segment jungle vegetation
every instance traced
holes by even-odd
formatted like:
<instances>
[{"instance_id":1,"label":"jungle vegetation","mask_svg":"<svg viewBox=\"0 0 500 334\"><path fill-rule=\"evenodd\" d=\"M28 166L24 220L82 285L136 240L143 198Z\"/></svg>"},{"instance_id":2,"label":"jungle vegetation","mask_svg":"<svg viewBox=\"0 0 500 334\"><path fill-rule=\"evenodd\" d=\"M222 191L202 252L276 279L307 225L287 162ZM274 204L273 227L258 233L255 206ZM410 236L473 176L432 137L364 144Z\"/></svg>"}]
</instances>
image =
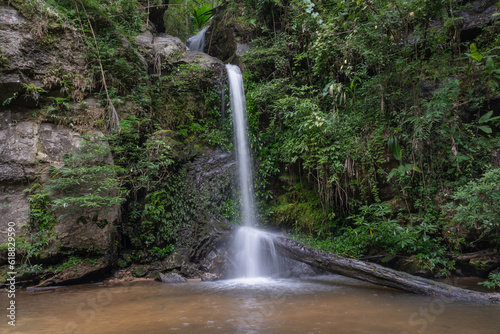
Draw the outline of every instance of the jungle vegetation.
<instances>
[{"instance_id":1,"label":"jungle vegetation","mask_svg":"<svg viewBox=\"0 0 500 334\"><path fill-rule=\"evenodd\" d=\"M164 17L166 32L184 39L209 23L232 28L239 42L251 45L243 57L232 57L244 70L251 139L257 177L256 184L260 225L284 229L296 239L322 249L357 258L379 254L413 257L420 267L445 275L453 270L452 255L484 249L495 249L500 245L500 162L499 153L500 99L500 5L490 2L493 13L479 25L469 29L475 1L429 0L253 0L215 1L171 1ZM191 66L164 66L159 73L146 70L134 49L134 39L148 24L145 1L103 0L11 0L19 8L47 17L49 24L40 26L40 40L51 45L54 25L70 24L77 28L87 50L85 85L77 88L70 73L60 74L67 84L67 100L79 102L78 90L98 96L109 109L122 106L121 123L110 130L111 113L93 124L104 131L114 160L113 171L117 178L105 179L113 195L97 206L121 204L125 217L121 230L137 261L149 261L174 250L180 228L194 216L193 205L183 192L183 147L219 147L231 151L231 117L224 118L214 72L207 74ZM83 158L69 155L66 166L45 192L64 186L65 176L85 178L93 167L77 163ZM53 100L45 115L64 123L77 122L62 100ZM220 214L237 222L237 199L229 199ZM51 205L87 203L88 198L71 196L56 199ZM126 47L122 39L130 41L132 48ZM36 195L41 200L48 201L45 195Z\"/></svg>"}]
</instances>

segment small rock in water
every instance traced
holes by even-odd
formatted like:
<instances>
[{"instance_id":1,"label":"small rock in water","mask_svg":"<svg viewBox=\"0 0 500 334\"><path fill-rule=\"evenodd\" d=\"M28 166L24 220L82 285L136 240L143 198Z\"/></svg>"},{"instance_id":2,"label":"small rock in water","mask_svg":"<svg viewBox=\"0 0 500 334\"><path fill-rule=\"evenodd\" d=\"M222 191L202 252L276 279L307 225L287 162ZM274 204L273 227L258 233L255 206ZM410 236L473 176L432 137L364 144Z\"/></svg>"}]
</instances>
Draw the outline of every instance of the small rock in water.
<instances>
[{"instance_id":1,"label":"small rock in water","mask_svg":"<svg viewBox=\"0 0 500 334\"><path fill-rule=\"evenodd\" d=\"M172 273L163 274L161 273L159 274L162 282L164 283L171 284L179 283L183 283L187 282L187 280L177 273L171 272Z\"/></svg>"}]
</instances>

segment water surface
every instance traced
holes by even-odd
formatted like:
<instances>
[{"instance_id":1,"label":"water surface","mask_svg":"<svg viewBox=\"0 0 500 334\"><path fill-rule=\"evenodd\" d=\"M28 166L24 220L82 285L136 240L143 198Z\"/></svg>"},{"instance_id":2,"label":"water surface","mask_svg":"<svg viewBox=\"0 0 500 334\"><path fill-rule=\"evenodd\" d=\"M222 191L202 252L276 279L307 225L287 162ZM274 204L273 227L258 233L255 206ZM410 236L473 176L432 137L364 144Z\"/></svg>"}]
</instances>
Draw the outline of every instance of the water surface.
<instances>
[{"instance_id":1,"label":"water surface","mask_svg":"<svg viewBox=\"0 0 500 334\"><path fill-rule=\"evenodd\" d=\"M500 333L500 306L461 302L419 296L339 276L327 276L300 280L258 278L215 282L193 282L185 284L168 285L152 281L144 281L105 285L93 285L69 287L54 290L34 291L18 291L16 296L17 314L16 328L8 328L5 318L0 325L1 333L93 333L110 334L169 333L371 333L397 334L410 333L469 333ZM0 294L1 305L6 305L7 294Z\"/></svg>"}]
</instances>

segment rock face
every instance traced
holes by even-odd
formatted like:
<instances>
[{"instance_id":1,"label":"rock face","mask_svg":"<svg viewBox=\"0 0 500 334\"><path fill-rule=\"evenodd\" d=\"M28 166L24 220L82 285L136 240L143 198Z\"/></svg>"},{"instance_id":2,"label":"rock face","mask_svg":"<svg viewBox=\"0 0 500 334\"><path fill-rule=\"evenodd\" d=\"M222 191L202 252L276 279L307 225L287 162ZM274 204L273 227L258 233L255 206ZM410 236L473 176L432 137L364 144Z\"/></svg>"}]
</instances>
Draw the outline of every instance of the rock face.
<instances>
[{"instance_id":1,"label":"rock face","mask_svg":"<svg viewBox=\"0 0 500 334\"><path fill-rule=\"evenodd\" d=\"M196 196L194 203L197 203L197 217L193 217L192 223L181 231L179 250L192 263L200 264L199 268L204 271L209 271L215 273L220 277L226 276L227 264L218 269L212 264L218 261L219 254L224 254L230 242L232 227L220 214L220 210L226 200L232 196L233 183L236 163L232 154L218 150L206 152L191 162L187 164L187 184L186 191Z\"/></svg>"},{"instance_id":2,"label":"rock face","mask_svg":"<svg viewBox=\"0 0 500 334\"><path fill-rule=\"evenodd\" d=\"M461 31L461 41L471 40L481 33L483 27L491 22L499 19L499 16L493 14L498 13L498 2L494 0L477 0L475 1L456 1L460 3L465 3L469 2L469 5L467 9L461 9L456 11L454 15L461 18L458 23Z\"/></svg>"},{"instance_id":3,"label":"rock face","mask_svg":"<svg viewBox=\"0 0 500 334\"><path fill-rule=\"evenodd\" d=\"M36 91L32 94L25 88L32 84L32 91L36 87L47 92L56 92L61 87L56 75L57 71L66 73L81 74L85 68L83 49L70 30L60 26L47 27L44 35L42 27L36 26L42 22L33 23L29 21L20 14L18 10L11 7L0 5L0 40L1 54L6 60L0 67L0 101L12 98L16 92L17 96L10 104L29 107L36 107L38 104ZM57 43L50 46L43 46L42 43L50 43L46 39L49 32L53 34L52 38L57 38ZM36 36L30 31L39 32Z\"/></svg>"},{"instance_id":4,"label":"rock face","mask_svg":"<svg viewBox=\"0 0 500 334\"><path fill-rule=\"evenodd\" d=\"M233 57L235 57L238 47L235 38L235 33L234 26L230 25L226 26L221 24L220 25L212 24L207 34L208 45L207 47L207 53L212 56L220 59L226 62L232 60Z\"/></svg>"},{"instance_id":5,"label":"rock face","mask_svg":"<svg viewBox=\"0 0 500 334\"><path fill-rule=\"evenodd\" d=\"M65 74L74 89L72 93L76 100L81 101L85 99L85 86L81 75L85 70L85 49L80 45L81 41L71 28L51 21L45 26L39 26L44 23L24 17L17 9L1 4L0 9L0 186L0 214L3 218L0 222L0 231L6 230L8 222L15 222L18 238L27 232L23 227L28 223L29 205L26 195L23 191L35 183L43 184L50 180L49 167L62 167L64 153L79 149L82 139L79 132L67 126L53 124L42 119L40 106L50 98L62 96L61 72ZM98 215L81 213L67 215L57 221L53 230L58 239L53 241L55 251L47 258L38 260L52 262L66 259L62 251L99 257L98 264L83 264L76 270L62 271L44 284L59 284L65 281L77 281L83 277L106 271L113 262L116 249L117 232L114 225L119 219L119 208L115 207ZM92 99L87 99L90 113L94 112L101 113L103 109ZM0 232L0 244L5 243L5 235ZM0 266L5 263L4 257L0 256ZM44 15L52 16L57 14L47 11ZM93 132L88 126L87 131Z\"/></svg>"}]
</instances>

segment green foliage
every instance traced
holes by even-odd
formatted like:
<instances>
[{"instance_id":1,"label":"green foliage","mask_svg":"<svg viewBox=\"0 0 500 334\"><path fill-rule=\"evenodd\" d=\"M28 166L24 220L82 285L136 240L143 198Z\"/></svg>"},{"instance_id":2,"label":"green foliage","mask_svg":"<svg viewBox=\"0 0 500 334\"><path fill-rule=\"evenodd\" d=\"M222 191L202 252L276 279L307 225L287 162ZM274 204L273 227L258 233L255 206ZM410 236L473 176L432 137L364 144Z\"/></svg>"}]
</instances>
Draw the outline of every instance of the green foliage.
<instances>
[{"instance_id":1,"label":"green foliage","mask_svg":"<svg viewBox=\"0 0 500 334\"><path fill-rule=\"evenodd\" d=\"M170 244L163 248L155 247L153 248L151 252L161 258L164 258L173 253L176 249L174 245Z\"/></svg>"},{"instance_id":2,"label":"green foliage","mask_svg":"<svg viewBox=\"0 0 500 334\"><path fill-rule=\"evenodd\" d=\"M42 87L38 87L33 84L27 84L23 83L23 85L25 89L24 98L33 101L38 105L40 98L41 94L46 92Z\"/></svg>"},{"instance_id":3,"label":"green foliage","mask_svg":"<svg viewBox=\"0 0 500 334\"><path fill-rule=\"evenodd\" d=\"M402 150L400 145L396 137L395 136L391 136L388 141L388 146L393 155L396 160L401 161L402 159Z\"/></svg>"},{"instance_id":4,"label":"green foliage","mask_svg":"<svg viewBox=\"0 0 500 334\"><path fill-rule=\"evenodd\" d=\"M7 67L8 65L8 58L5 54L0 45L0 68Z\"/></svg>"},{"instance_id":5,"label":"green foliage","mask_svg":"<svg viewBox=\"0 0 500 334\"><path fill-rule=\"evenodd\" d=\"M199 30L200 30L206 25L208 21L211 17L213 8L211 5L207 4L203 4L199 7L192 8L191 13L192 23L195 28Z\"/></svg>"},{"instance_id":6,"label":"green foliage","mask_svg":"<svg viewBox=\"0 0 500 334\"><path fill-rule=\"evenodd\" d=\"M213 8L221 4L223 1L205 0L170 0L168 9L165 13L164 20L167 34L179 37L180 39L185 40L190 36L195 34L199 30L201 30L208 22L211 17Z\"/></svg>"},{"instance_id":7,"label":"green foliage","mask_svg":"<svg viewBox=\"0 0 500 334\"><path fill-rule=\"evenodd\" d=\"M326 235L319 235L315 238L311 236L298 235L297 240L305 242L314 247L348 256L359 257L366 255L369 251L384 252L391 254L407 256L416 254L420 266L430 270L438 269L444 273L453 268L454 262L447 259L445 247L441 246L439 235L439 225L425 222L415 225L402 226L397 220L391 218L392 210L387 203L375 203L368 206L360 207L359 213L346 219L352 220L352 225L339 228L335 223Z\"/></svg>"},{"instance_id":8,"label":"green foliage","mask_svg":"<svg viewBox=\"0 0 500 334\"><path fill-rule=\"evenodd\" d=\"M114 206L119 205L125 201L126 190L121 185L121 181L117 178L118 174L123 172L122 168L110 163L110 147L98 137L88 137L84 139L79 150L67 153L63 158L64 166L58 169L53 169L51 175L51 181L47 187L46 191L54 198L52 204L55 209L59 209L64 212L68 212L76 210L88 210L96 213L105 211L110 209Z\"/></svg>"},{"instance_id":9,"label":"green foliage","mask_svg":"<svg viewBox=\"0 0 500 334\"><path fill-rule=\"evenodd\" d=\"M217 73L199 66L187 65L179 65L160 77L154 90L154 106L159 111L153 121L164 129L174 130L182 138L200 139L210 146L219 146L227 149L231 147L231 134L232 128L230 119L221 113L221 102L220 89L217 79Z\"/></svg>"},{"instance_id":10,"label":"green foliage","mask_svg":"<svg viewBox=\"0 0 500 334\"><path fill-rule=\"evenodd\" d=\"M479 284L484 286L488 288L489 289L495 289L499 287L500 287L500 273L497 273L491 272L488 277L489 280L484 282L478 283Z\"/></svg>"},{"instance_id":11,"label":"green foliage","mask_svg":"<svg viewBox=\"0 0 500 334\"><path fill-rule=\"evenodd\" d=\"M3 107L10 105L13 101L17 99L18 95L19 95L18 92L15 92L12 96L6 99L2 102L2 106L5 106Z\"/></svg>"},{"instance_id":12,"label":"green foliage","mask_svg":"<svg viewBox=\"0 0 500 334\"><path fill-rule=\"evenodd\" d=\"M455 14L461 5L455 2L414 0L410 1L301 1L241 1L227 9L233 13L245 12L241 26L257 26L260 30L253 47L243 58L252 144L258 163L257 193L261 202L271 204L264 207L263 212L271 212L274 224L293 229L295 223L303 239L319 247L358 257L375 251L417 256L421 266L449 270L453 264L446 259L446 248L460 249L467 246L463 235L443 238L442 231L450 225L443 206L458 187L479 178L490 157L498 164L496 156L499 148L497 115L490 108L491 97L498 93L498 25L486 28L487 36L460 43L460 18ZM306 198L298 196L295 187L306 184L312 193ZM473 211L467 221L477 221L483 213ZM492 230L482 241L497 242ZM378 203L390 200L395 209L386 212L387 206ZM438 22L443 22L443 29L430 28Z\"/></svg>"},{"instance_id":13,"label":"green foliage","mask_svg":"<svg viewBox=\"0 0 500 334\"><path fill-rule=\"evenodd\" d=\"M56 272L61 272L65 270L66 269L70 269L70 267L73 271L77 271L79 266L81 266L88 263L92 266L94 266L98 263L97 259L86 258L82 258L77 256L70 256L70 257L66 259L63 263L55 268Z\"/></svg>"},{"instance_id":14,"label":"green foliage","mask_svg":"<svg viewBox=\"0 0 500 334\"><path fill-rule=\"evenodd\" d=\"M123 37L112 30L101 30L96 37L97 47L93 39L89 35L86 39L87 47L87 60L89 64L87 71L87 75L93 79L93 86L96 87L103 84L99 60L101 61L106 77L106 82L110 87L109 93L113 99L118 96L130 94L133 97L138 94L147 94L143 85L146 81L147 77L147 72L138 55L138 54L124 44ZM101 92L102 97L104 98L104 92Z\"/></svg>"},{"instance_id":15,"label":"green foliage","mask_svg":"<svg viewBox=\"0 0 500 334\"><path fill-rule=\"evenodd\" d=\"M319 199L313 191L307 189L304 184L299 183L289 189L286 194L279 197L276 205L272 207L274 219L274 224L283 228L293 229L296 233L303 232L321 234L322 226L327 218L321 207Z\"/></svg>"},{"instance_id":16,"label":"green foliage","mask_svg":"<svg viewBox=\"0 0 500 334\"><path fill-rule=\"evenodd\" d=\"M453 221L465 224L469 230L476 230L479 234L479 238L475 241L485 240L492 245L496 246L500 245L500 175L500 169L488 169L481 178L470 182L459 188L452 198L456 201L447 206L454 214Z\"/></svg>"},{"instance_id":17,"label":"green foliage","mask_svg":"<svg viewBox=\"0 0 500 334\"><path fill-rule=\"evenodd\" d=\"M35 231L46 231L51 230L54 226L56 219L52 211L50 206L51 202L48 194L43 190L43 186L37 183L30 188L29 188L24 191L27 195L27 198L30 205L29 218L29 228Z\"/></svg>"},{"instance_id":18,"label":"green foliage","mask_svg":"<svg viewBox=\"0 0 500 334\"><path fill-rule=\"evenodd\" d=\"M167 250L163 251L153 251L152 254L156 256L160 255L173 247L178 241L180 230L188 224L192 219L198 215L196 207L190 194L185 191L185 174L181 171L168 177L163 184L163 189L152 191L146 194L142 203L131 203L129 208L130 214L130 220L127 225L126 232L129 237L135 249L147 250L156 247Z\"/></svg>"},{"instance_id":19,"label":"green foliage","mask_svg":"<svg viewBox=\"0 0 500 334\"><path fill-rule=\"evenodd\" d=\"M191 14L189 8L185 4L185 0L173 0L169 2L169 7L165 14L164 19L167 34L179 37L183 40L185 40L192 34L191 27Z\"/></svg>"},{"instance_id":20,"label":"green foliage","mask_svg":"<svg viewBox=\"0 0 500 334\"><path fill-rule=\"evenodd\" d=\"M33 265L31 262L44 257L54 251L54 244L57 236L53 230L56 222L56 217L51 208L51 200L41 184L36 183L32 187L25 190L24 192L27 196L29 207L29 219L26 228L26 236L20 236L16 238L16 244L22 256L21 264L25 264L28 271L36 268L29 268Z\"/></svg>"}]
</instances>

